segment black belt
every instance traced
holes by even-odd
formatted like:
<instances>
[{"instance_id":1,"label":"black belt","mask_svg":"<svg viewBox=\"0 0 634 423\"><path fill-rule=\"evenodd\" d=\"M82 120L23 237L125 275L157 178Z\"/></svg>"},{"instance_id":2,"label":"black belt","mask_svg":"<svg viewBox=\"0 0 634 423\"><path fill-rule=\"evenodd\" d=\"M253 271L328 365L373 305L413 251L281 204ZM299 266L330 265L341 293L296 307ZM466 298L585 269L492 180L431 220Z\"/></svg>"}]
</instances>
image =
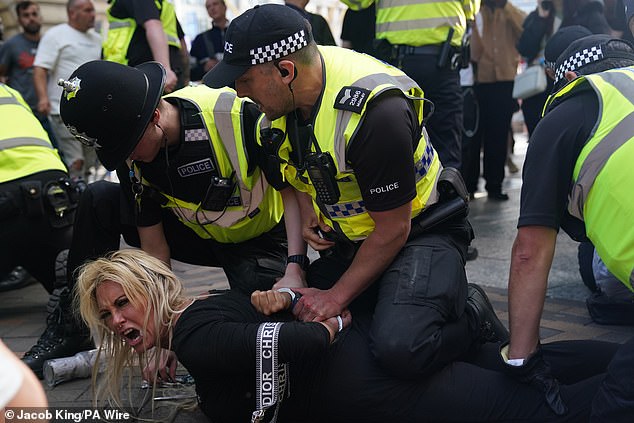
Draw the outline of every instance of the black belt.
<instances>
[{"instance_id":1,"label":"black belt","mask_svg":"<svg viewBox=\"0 0 634 423\"><path fill-rule=\"evenodd\" d=\"M440 54L441 46L439 45L411 46L407 45L397 45L399 55L436 55Z\"/></svg>"}]
</instances>

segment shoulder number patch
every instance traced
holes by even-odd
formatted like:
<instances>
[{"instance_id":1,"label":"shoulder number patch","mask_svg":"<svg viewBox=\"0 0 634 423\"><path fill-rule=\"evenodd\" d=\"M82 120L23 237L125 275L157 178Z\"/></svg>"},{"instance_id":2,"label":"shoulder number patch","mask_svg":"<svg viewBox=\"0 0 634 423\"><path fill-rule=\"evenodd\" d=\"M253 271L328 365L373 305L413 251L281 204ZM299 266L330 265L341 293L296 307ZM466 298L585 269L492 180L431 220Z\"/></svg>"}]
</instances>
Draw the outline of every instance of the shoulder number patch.
<instances>
[{"instance_id":1,"label":"shoulder number patch","mask_svg":"<svg viewBox=\"0 0 634 423\"><path fill-rule=\"evenodd\" d=\"M360 114L368 98L371 91L363 88L351 86L346 86L341 89L336 98L334 106L335 109L348 110Z\"/></svg>"}]
</instances>

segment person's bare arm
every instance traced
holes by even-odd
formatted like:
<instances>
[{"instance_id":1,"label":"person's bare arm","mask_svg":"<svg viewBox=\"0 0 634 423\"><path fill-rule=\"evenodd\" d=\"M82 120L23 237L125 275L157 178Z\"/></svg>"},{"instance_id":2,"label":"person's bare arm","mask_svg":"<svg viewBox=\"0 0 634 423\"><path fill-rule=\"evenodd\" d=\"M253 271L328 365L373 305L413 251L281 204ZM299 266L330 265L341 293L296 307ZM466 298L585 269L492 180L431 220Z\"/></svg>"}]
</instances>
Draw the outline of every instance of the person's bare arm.
<instances>
[{"instance_id":1,"label":"person's bare arm","mask_svg":"<svg viewBox=\"0 0 634 423\"><path fill-rule=\"evenodd\" d=\"M307 251L306 243L302 237L302 222L296 195L297 193L293 187L288 187L280 191L284 206L284 219L287 236L288 246L288 255L306 255ZM305 272L298 263L289 263L286 268L285 275L274 285L274 289L285 287L306 287Z\"/></svg>"},{"instance_id":2,"label":"person's bare arm","mask_svg":"<svg viewBox=\"0 0 634 423\"><path fill-rule=\"evenodd\" d=\"M47 86L48 70L44 68L37 66L33 66L33 81L36 94L38 99L37 111L47 116L50 112L51 108L50 102L47 91Z\"/></svg>"},{"instance_id":3,"label":"person's bare arm","mask_svg":"<svg viewBox=\"0 0 634 423\"><path fill-rule=\"evenodd\" d=\"M167 36L159 19L151 19L144 22L143 26L145 30L147 40L152 52L153 59L163 65L166 70L166 78L165 91L170 92L175 89L177 82L177 77L171 68L169 54L169 48L167 40Z\"/></svg>"},{"instance_id":4,"label":"person's bare arm","mask_svg":"<svg viewBox=\"0 0 634 423\"><path fill-rule=\"evenodd\" d=\"M22 377L22 382L16 393L4 407L9 408L46 407L48 406L46 395L41 384L35 375L4 343L0 341L0 356L2 356L2 362L10 362L12 368L17 368ZM0 406L0 423L5 422L5 413Z\"/></svg>"},{"instance_id":5,"label":"person's bare arm","mask_svg":"<svg viewBox=\"0 0 634 423\"><path fill-rule=\"evenodd\" d=\"M409 235L411 224L411 201L406 204L392 210L377 212L368 212L375 223L375 229L365 240L359 249L351 265L331 289L327 290L320 290L309 288L297 290L303 295L294 312L302 321L323 320L338 315L360 294L379 277L392 262L404 245Z\"/></svg>"},{"instance_id":6,"label":"person's bare arm","mask_svg":"<svg viewBox=\"0 0 634 423\"><path fill-rule=\"evenodd\" d=\"M184 38L179 39L181 47L180 50L182 60L183 78L183 86L188 86L190 82L190 58L188 50L187 45Z\"/></svg>"},{"instance_id":7,"label":"person's bare arm","mask_svg":"<svg viewBox=\"0 0 634 423\"><path fill-rule=\"evenodd\" d=\"M508 290L509 320L511 338L509 348L509 359L525 358L536 349L539 341L539 328L546 292L548 276L552 263L556 242L557 230L543 226L526 226L519 228L512 250Z\"/></svg>"},{"instance_id":8,"label":"person's bare arm","mask_svg":"<svg viewBox=\"0 0 634 423\"><path fill-rule=\"evenodd\" d=\"M171 260L170 249L165 236L162 223L158 223L158 224L146 227L137 227L140 240L141 249L154 257L159 259L171 267Z\"/></svg>"}]
</instances>

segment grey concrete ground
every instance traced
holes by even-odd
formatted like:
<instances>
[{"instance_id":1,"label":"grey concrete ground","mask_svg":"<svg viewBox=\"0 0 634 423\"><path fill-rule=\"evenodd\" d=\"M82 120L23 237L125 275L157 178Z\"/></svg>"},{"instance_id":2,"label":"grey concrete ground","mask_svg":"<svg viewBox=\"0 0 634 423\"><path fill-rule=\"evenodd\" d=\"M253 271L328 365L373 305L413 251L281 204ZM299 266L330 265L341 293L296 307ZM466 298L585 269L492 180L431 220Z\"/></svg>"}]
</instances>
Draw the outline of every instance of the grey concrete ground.
<instances>
[{"instance_id":1,"label":"grey concrete ground","mask_svg":"<svg viewBox=\"0 0 634 423\"><path fill-rule=\"evenodd\" d=\"M484 286L501 319L507 323L506 287L511 246L514 239L521 183L521 173L508 176L505 187L511 199L503 203L489 202L484 193L477 194L471 205L471 220L477 236L474 245L480 250L478 259L467 264L467 272L470 281ZM617 342L623 342L634 335L634 327L595 325L589 317L583 301L588 293L581 281L577 270L576 245L562 233L559 237L554 266L550 275L549 296L545 307L541 330L543 342L568 339L598 339ZM20 356L36 342L45 325L46 292L36 283L22 289L0 294L0 336L14 352ZM135 406L140 416L161 421L194 422L205 419L199 411L186 411L173 402L161 400L154 402L154 410L149 399L152 391L140 389L141 380L136 376L132 381L131 391ZM90 407L91 401L90 379L79 379L46 389L51 406L72 409ZM218 269L198 268L177 263L173 267L185 281L189 293L196 294L210 288L212 282L218 287L226 286L224 275ZM167 397L175 395L192 396L192 386L159 388L153 397ZM521 166L526 146L525 137L518 135L514 160Z\"/></svg>"}]
</instances>

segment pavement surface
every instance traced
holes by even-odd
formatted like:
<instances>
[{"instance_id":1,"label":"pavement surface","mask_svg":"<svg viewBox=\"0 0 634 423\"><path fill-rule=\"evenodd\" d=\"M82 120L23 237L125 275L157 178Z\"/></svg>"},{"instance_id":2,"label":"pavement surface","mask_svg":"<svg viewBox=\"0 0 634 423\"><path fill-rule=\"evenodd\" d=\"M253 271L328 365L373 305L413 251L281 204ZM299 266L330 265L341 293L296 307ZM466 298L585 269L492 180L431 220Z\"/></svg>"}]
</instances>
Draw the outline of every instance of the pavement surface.
<instances>
[{"instance_id":1,"label":"pavement surface","mask_svg":"<svg viewBox=\"0 0 634 423\"><path fill-rule=\"evenodd\" d=\"M468 262L466 267L469 281L477 283L484 287L501 320L508 324L506 288L509 268L511 246L515 236L521 184L521 171L515 174L508 173L504 188L510 196L510 200L502 203L487 200L486 193L477 193L471 204L470 218L476 234L474 245L479 249L479 256L476 260ZM545 305L541 329L542 342L572 339L593 339L623 343L634 335L634 326L602 326L592 322L585 307L585 298L590 294L581 281L578 271L576 251L578 246L563 233L559 235L554 263L549 278L548 298ZM19 357L32 346L45 328L47 293L39 284L34 283L21 289L0 294L0 337ZM204 417L198 409L188 410L184 407L182 398L176 401L168 399L175 396L193 397L193 386L185 384L157 388L154 393L149 389L141 389L142 380L136 375L131 379L130 390L133 401L133 408L138 416L164 422L185 422L204 421ZM44 383L50 405L58 410L75 412L91 407L91 382L89 378L73 380L50 388ZM191 266L177 262L173 264L176 272L184 281L189 294L195 295L211 288L222 288L227 286L223 272L218 269ZM527 144L525 135L516 133L516 145L513 160L521 168ZM73 421L68 414L60 414L60 422ZM129 421L131 418L121 417L110 420ZM151 401L151 396L162 399ZM186 374L181 368L178 374Z\"/></svg>"}]
</instances>

